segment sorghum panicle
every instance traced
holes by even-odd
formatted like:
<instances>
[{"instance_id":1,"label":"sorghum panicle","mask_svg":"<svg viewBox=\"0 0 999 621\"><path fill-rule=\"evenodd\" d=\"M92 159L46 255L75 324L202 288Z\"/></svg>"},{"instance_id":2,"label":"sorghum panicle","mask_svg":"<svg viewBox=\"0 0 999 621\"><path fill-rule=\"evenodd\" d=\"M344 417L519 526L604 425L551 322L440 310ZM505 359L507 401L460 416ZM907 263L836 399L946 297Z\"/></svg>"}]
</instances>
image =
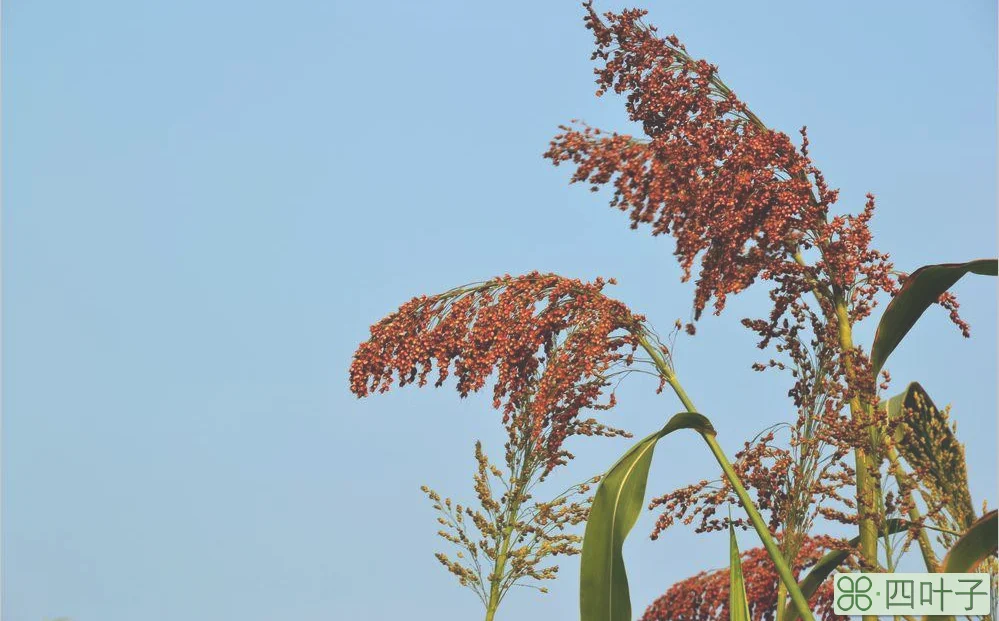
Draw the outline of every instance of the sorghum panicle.
<instances>
[{"instance_id":1,"label":"sorghum panicle","mask_svg":"<svg viewBox=\"0 0 999 621\"><path fill-rule=\"evenodd\" d=\"M712 621L729 618L729 569L703 572L673 585L646 610L640 621ZM778 577L773 563L764 548L755 548L743 553L741 558L744 580L751 618L763 621L772 621L775 617ZM819 560L830 547L839 547L839 543L828 537L805 538L794 566L795 573L800 575ZM826 581L810 599L810 608L816 618L831 621L834 617L832 584Z\"/></svg>"},{"instance_id":2,"label":"sorghum panicle","mask_svg":"<svg viewBox=\"0 0 999 621\"><path fill-rule=\"evenodd\" d=\"M357 348L350 370L351 390L359 397L388 390L393 383L426 385L430 371L437 368L436 386L441 386L452 373L457 377L456 387L461 396L483 389L494 373L493 403L507 422L521 404L526 406L538 437L547 424L552 428L544 436L551 466L559 462L561 445L568 433L603 433L595 422L576 419L583 409L608 409L614 405L613 394L602 400L609 381L605 375L616 365L630 365L643 318L601 292L607 282L600 279L590 283L537 272L521 276L506 276L434 296L419 296L371 327L371 337Z\"/></svg>"}]
</instances>

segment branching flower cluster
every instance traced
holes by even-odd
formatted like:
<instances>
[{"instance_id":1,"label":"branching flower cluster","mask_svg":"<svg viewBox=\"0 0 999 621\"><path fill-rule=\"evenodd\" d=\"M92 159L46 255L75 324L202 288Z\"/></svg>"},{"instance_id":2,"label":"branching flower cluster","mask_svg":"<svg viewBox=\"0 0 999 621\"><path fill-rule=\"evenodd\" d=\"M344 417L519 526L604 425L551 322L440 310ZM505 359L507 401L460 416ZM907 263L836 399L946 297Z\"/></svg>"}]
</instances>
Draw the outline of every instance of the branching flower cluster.
<instances>
[{"instance_id":1,"label":"branching flower cluster","mask_svg":"<svg viewBox=\"0 0 999 621\"><path fill-rule=\"evenodd\" d=\"M531 420L534 437L543 439L548 469L566 461L561 445L569 434L602 435L609 431L594 421L581 422L577 417L583 409L609 409L616 403L612 393L602 400L615 367L632 365L644 319L601 292L607 282L599 279L590 284L550 274L533 273L522 276L505 276L438 295L417 297L372 327L370 339L359 346L350 370L351 390L358 396L387 391L393 383L426 385L431 370L438 369L435 385L440 387L452 373L457 377L457 390L462 397L482 389L493 376L493 405L503 411L505 424L521 408Z\"/></svg>"},{"instance_id":2,"label":"branching flower cluster","mask_svg":"<svg viewBox=\"0 0 999 621\"><path fill-rule=\"evenodd\" d=\"M359 346L350 369L351 390L359 397L407 384L426 385L436 369L435 386L442 386L452 375L462 398L492 384L493 406L502 411L507 434L504 469L492 464L477 443L474 483L478 506L458 505L428 487L423 488L439 513L440 536L459 548L456 554L437 553L437 558L463 585L475 591L485 605L490 620L503 597L514 585L532 586L555 577L558 569L550 559L579 553L580 537L571 531L587 517L590 498L583 498L596 478L545 501L534 500L535 487L546 480L550 473L573 458L563 445L572 436L631 436L583 414L584 410L607 410L616 405L612 385L631 372L655 374L661 391L667 378L646 369L669 367L670 353L644 324L644 318L603 293L604 286L614 282L598 279L591 283L536 272L517 277L508 275L432 296L416 297L371 327L370 338ZM640 346L651 358L636 355Z\"/></svg>"},{"instance_id":3,"label":"branching flower cluster","mask_svg":"<svg viewBox=\"0 0 999 621\"><path fill-rule=\"evenodd\" d=\"M698 317L710 299L715 298L715 311L722 311L727 295L743 290L773 263L786 255L789 237L820 217L822 208L812 202L806 174L810 162L798 153L788 136L762 127L745 105L716 76L716 66L691 58L676 37L658 38L655 28L641 23L645 11L631 10L599 16L587 2L586 26L593 31L597 46L594 57L604 62L596 71L599 96L610 90L627 96L626 110L630 119L642 125L646 140L577 125L563 127L545 155L557 165L569 161L577 166L572 181L590 183L594 189L609 183L615 188L611 205L631 213L632 228L649 223L654 235L672 234L676 241L676 252L687 279L700 255L694 311Z\"/></svg>"},{"instance_id":4,"label":"branching flower cluster","mask_svg":"<svg viewBox=\"0 0 999 621\"><path fill-rule=\"evenodd\" d=\"M557 578L558 566L551 563L558 557L579 554L581 537L573 532L578 525L585 522L592 498L586 495L598 478L571 487L548 501L535 500L538 486L547 479L549 471L544 452L536 449L544 444L544 436L551 428L544 429L540 438L535 436L531 417L527 411L516 411L508 425L509 438L505 447L505 470L491 464L478 441L475 448L476 472L473 478L477 502L475 507L456 504L426 486L422 488L440 514L438 520L443 528L438 534L458 549L454 556L441 552L436 554L439 561L464 585L476 593L488 611L496 608L513 586L525 586L548 592L541 583ZM621 431L609 429L603 435L628 435Z\"/></svg>"},{"instance_id":5,"label":"branching flower cluster","mask_svg":"<svg viewBox=\"0 0 999 621\"><path fill-rule=\"evenodd\" d=\"M771 431L751 442L746 442L743 449L736 454L733 467L741 482L752 491L757 508L767 516L771 531L780 534L784 543L790 545L792 557L800 541L789 542L788 538L808 532L815 518L820 516L848 523L854 520L832 507L838 505L853 507L853 500L842 491L849 484L854 472L836 456L824 455L820 460L774 444L776 433ZM739 502L728 480L723 478L713 481L703 480L653 499L648 508L662 510L651 536L655 540L668 528L678 521L690 525L697 521L695 532L702 533L726 530L730 524L747 530L751 524L744 518L730 519L719 514L719 507L730 506Z\"/></svg>"}]
</instances>

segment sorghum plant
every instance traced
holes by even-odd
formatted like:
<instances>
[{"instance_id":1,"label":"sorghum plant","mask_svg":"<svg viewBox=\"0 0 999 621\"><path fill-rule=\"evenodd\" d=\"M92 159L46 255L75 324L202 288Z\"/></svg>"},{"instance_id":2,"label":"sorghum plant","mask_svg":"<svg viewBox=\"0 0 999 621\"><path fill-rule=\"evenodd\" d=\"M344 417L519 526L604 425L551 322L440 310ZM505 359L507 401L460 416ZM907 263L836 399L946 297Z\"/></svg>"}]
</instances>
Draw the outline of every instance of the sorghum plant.
<instances>
[{"instance_id":1,"label":"sorghum plant","mask_svg":"<svg viewBox=\"0 0 999 621\"><path fill-rule=\"evenodd\" d=\"M898 290L886 255L870 248L871 236L867 226L875 208L872 195L860 215L829 216L837 197L808 155L806 139L799 148L785 134L768 129L718 77L716 67L690 57L676 37L659 38L654 27L641 23L642 11L626 11L601 17L587 4L586 26L593 31L598 46L593 56L604 63L597 71L598 95L608 90L626 94L628 118L642 124L646 139L566 126L546 155L556 163L575 163L574 181L614 186L612 205L631 212L632 228L648 222L654 235L672 233L686 280L700 260L694 303L695 318L712 299L716 313L722 312L728 295L740 292L757 280L772 281L773 308L767 318L743 321L760 336L761 349L773 344L799 367L807 365L813 352L827 364L818 377L801 374L791 394L798 402L820 381L825 415L836 418L849 403L853 420L835 420L836 441L857 453L857 482L861 497L865 557L873 558L877 532L873 519L872 472L876 465L865 456L865 432L874 421L875 386L866 354L852 343L852 326L871 313L877 293ZM764 366L784 367L776 359Z\"/></svg>"},{"instance_id":2,"label":"sorghum plant","mask_svg":"<svg viewBox=\"0 0 999 621\"><path fill-rule=\"evenodd\" d=\"M996 259L924 266L908 274L895 269L887 253L874 248L869 224L875 213L875 196L853 211L839 209L838 196L810 156L806 129L798 142L768 126L719 78L716 66L692 57L675 36L661 37L637 9L599 15L587 1L585 23L595 37L597 96L611 91L625 96L627 118L642 127L642 137L611 133L576 122L562 127L544 155L554 164L574 166L571 181L612 189L611 206L630 214L631 227L673 237L684 280L694 278L693 320L709 307L719 315L730 297L758 283L769 283L770 312L741 320L775 356L753 367L790 373L790 423L764 431L730 462L717 444L715 427L697 409L674 371L670 350L657 341L641 316L603 294L604 280L588 284L549 274L504 277L411 301L371 328L371 338L360 346L351 367L351 389L359 396L388 389L394 382L424 384L435 367L438 387L453 373L462 397L493 382L494 406L503 412L504 424L521 425L543 459L541 477L570 459L562 443L580 430L581 411L613 408L612 379L640 371L652 373L677 396L683 411L633 446L601 479L588 514L581 554L581 610L584 621L632 621L621 546L643 507L650 463L657 442L676 431L693 430L701 436L722 468L723 478L667 493L651 503L663 511L652 537L676 521L699 520L698 531L730 530L729 612L733 618L813 619L810 598L821 616L829 615L826 576L844 562L870 571L892 571L898 554L916 540L928 571L967 571L988 561L995 548L996 511L977 516L968 493L963 453L944 414L911 388L894 399L883 399L891 378L882 367L927 307L941 305L964 336L970 335L950 287L968 273L996 276ZM715 618L724 612L720 575L706 574L673 588L675 597L647 613L672 618ZM818 518L856 525L859 535L851 541L835 541L812 534ZM870 348L854 343L854 328L889 297ZM734 526L753 527L764 547L740 556L735 545ZM720 506L741 503L747 518L715 518ZM931 530L950 551L941 559L932 546ZM449 560L445 563L468 582L472 576ZM831 550L819 560L818 547ZM776 438L787 431L786 446Z\"/></svg>"},{"instance_id":3,"label":"sorghum plant","mask_svg":"<svg viewBox=\"0 0 999 621\"><path fill-rule=\"evenodd\" d=\"M816 514L859 524L861 566L879 570L878 538L889 544L889 516L903 509L930 571L937 567L926 534L927 519L913 497L921 480L930 490L930 515L934 515L932 488L942 486L916 459L905 459L913 472L904 472L891 441L903 418L890 416L879 394L890 380L882 364L927 305L934 301L944 307L965 337L969 326L959 317L957 300L946 290L967 271L995 275L995 260L925 267L910 276L895 270L887 254L873 247L869 223L876 209L873 194L858 213L836 213L837 194L811 159L804 127L798 147L786 134L771 129L719 78L716 66L692 57L675 36L662 37L641 19L646 11L630 10L599 15L587 1L585 23L595 36L597 96L611 91L625 96L628 119L641 125L644 137L609 133L578 122L562 127L545 154L555 165L574 165L571 181L612 188L611 206L630 213L631 227L649 226L653 235L670 234L686 281L697 270L693 308L695 321L709 304L720 315L728 297L760 281L770 283L771 312L764 318L742 320L758 336L761 350L772 346L781 356L754 367L791 369L795 382L789 393L799 414L788 451L770 446L771 434L754 447L747 446L734 466L739 478L755 491L756 504L771 510L770 529L783 535L782 557L790 562ZM653 536L678 517L702 516L701 531L726 527L725 520L711 518L720 504L733 501L730 484L710 491L704 481L652 502L667 508ZM853 342L854 327L872 313L880 295L894 296L870 352ZM831 451L834 467L815 468L825 450ZM958 513L969 516L965 480ZM886 474L897 480L897 493L885 493ZM848 474L853 476L854 498L842 493ZM838 500L840 508L821 507L816 498ZM952 484L947 494L936 492L950 504L957 502ZM852 470L839 461L850 453L855 457ZM693 409L686 395L678 394L688 411Z\"/></svg>"},{"instance_id":4,"label":"sorghum plant","mask_svg":"<svg viewBox=\"0 0 999 621\"><path fill-rule=\"evenodd\" d=\"M569 435L621 435L619 431L578 415L583 409L608 410L616 404L613 391L602 400L614 379L648 367L660 378L659 391L667 384L689 404L673 373L669 351L644 324L644 318L602 293L606 281L586 283L549 274L533 273L518 277L506 276L435 295L415 298L371 328L371 338L359 346L350 369L351 388L360 397L388 390L393 383L426 385L430 372L437 368L437 387L443 384L454 369L461 397L485 387L488 378L493 378L493 406L503 412L503 422L513 430L529 429L533 452L539 456L543 476L572 457L562 446ZM695 414L681 419L676 428L696 428L711 448L743 503L766 547L777 548L713 436L713 429L705 418ZM783 579L790 580L790 571L785 564L777 565ZM636 355L640 347L647 357Z\"/></svg>"}]
</instances>

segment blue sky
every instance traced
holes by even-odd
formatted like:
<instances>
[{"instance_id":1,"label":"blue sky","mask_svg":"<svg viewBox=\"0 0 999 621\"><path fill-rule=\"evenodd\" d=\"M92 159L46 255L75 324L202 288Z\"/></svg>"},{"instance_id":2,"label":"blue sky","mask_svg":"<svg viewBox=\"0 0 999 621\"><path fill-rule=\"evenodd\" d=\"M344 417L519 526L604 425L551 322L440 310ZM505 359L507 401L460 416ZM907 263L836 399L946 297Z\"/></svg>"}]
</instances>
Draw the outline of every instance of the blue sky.
<instances>
[{"instance_id":1,"label":"blue sky","mask_svg":"<svg viewBox=\"0 0 999 621\"><path fill-rule=\"evenodd\" d=\"M425 482L454 497L470 497L474 439L499 457L503 432L485 397L459 400L453 390L409 389L359 401L348 392L346 372L353 351L372 323L412 296L498 275L539 269L576 277L615 276L621 284L610 291L663 329L689 315L692 288L680 283L670 240L628 230L627 219L539 157L558 124L577 117L607 129L627 129L620 100L593 98L591 43L577 3L357 2L14 2L3 6L3 618L18 621L70 616L74 621L477 618L480 604L437 565L434 514L418 489ZM791 133L808 124L814 157L848 209L861 209L865 192L877 193L876 242L902 269L996 254L996 9L993 2L650 2L650 20L720 67L724 78L770 125ZM930 310L889 363L897 389L919 380L939 403L951 403L969 459L974 499L996 505L996 293L994 280L970 276L956 288L974 337L963 341L939 309ZM732 301L722 318L708 318L676 351L679 375L696 404L714 420L729 453L763 427L789 417L786 379L749 370L759 353L737 319L762 312L764 292L750 292ZM680 529L648 542L654 515L644 515L626 548L636 614L678 578L726 564L725 537L697 536ZM658 448L648 490L655 494L717 474L704 448L677 437ZM500 610L502 619L573 618L578 564L570 559L549 596L515 591ZM644 436L680 407L639 380L624 389L611 421ZM626 440L578 443L578 459L560 482L580 480L608 466L627 446Z\"/></svg>"}]
</instances>

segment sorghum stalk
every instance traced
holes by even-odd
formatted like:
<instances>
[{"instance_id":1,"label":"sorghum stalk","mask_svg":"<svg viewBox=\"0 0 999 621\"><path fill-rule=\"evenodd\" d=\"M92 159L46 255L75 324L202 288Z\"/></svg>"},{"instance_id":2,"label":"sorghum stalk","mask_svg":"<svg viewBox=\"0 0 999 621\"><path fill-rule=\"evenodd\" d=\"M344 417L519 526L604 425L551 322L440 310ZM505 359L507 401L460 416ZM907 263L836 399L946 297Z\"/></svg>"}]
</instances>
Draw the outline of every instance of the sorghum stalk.
<instances>
[{"instance_id":1,"label":"sorghum stalk","mask_svg":"<svg viewBox=\"0 0 999 621\"><path fill-rule=\"evenodd\" d=\"M862 555L872 566L876 566L877 558L877 545L878 529L869 512L875 507L874 499L876 483L871 475L871 471L874 465L863 449L856 447L857 491ZM846 304L838 290L834 295L835 310L841 347L844 353L844 367L850 381L855 380L855 370L848 352L853 352L852 329ZM871 408L869 404L862 403L859 395L853 394L850 400L850 411L854 420L865 421Z\"/></svg>"},{"instance_id":2,"label":"sorghum stalk","mask_svg":"<svg viewBox=\"0 0 999 621\"><path fill-rule=\"evenodd\" d=\"M499 549L493 571L489 576L490 582L489 598L486 607L485 621L493 621L503 595L501 588L503 582L515 525L525 493L525 489L531 476L531 472L534 465L530 463L530 457L532 453L533 444L527 444L520 470L516 476L513 487L510 491L511 499L505 516Z\"/></svg>"},{"instance_id":3,"label":"sorghum stalk","mask_svg":"<svg viewBox=\"0 0 999 621\"><path fill-rule=\"evenodd\" d=\"M782 580L777 585L778 587L776 604L775 619L777 621L784 621L785 615L785 605L787 598L787 589Z\"/></svg>"},{"instance_id":4,"label":"sorghum stalk","mask_svg":"<svg viewBox=\"0 0 999 621\"><path fill-rule=\"evenodd\" d=\"M856 487L861 557L871 567L878 567L878 531L877 526L871 514L875 506L875 497L880 491L876 482L870 474L875 466L862 448L855 446L856 472ZM846 303L839 291L833 292L840 342L844 357L844 365L849 381L855 378L855 371L848 353L853 351L852 328ZM863 421L869 408L865 408L857 394L852 394L850 401L850 408L852 419ZM877 621L877 616L865 615L863 621Z\"/></svg>"}]
</instances>

